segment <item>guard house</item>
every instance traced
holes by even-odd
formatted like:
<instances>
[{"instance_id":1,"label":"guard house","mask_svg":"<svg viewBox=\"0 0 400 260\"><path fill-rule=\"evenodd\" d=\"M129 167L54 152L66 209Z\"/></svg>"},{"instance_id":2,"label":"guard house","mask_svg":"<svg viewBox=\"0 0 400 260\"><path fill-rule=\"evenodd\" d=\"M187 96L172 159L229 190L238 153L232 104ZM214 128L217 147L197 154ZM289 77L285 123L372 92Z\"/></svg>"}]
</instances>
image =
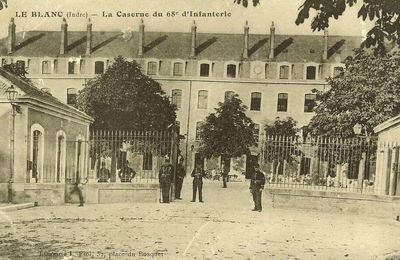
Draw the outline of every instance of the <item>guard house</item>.
<instances>
[{"instance_id":1,"label":"guard house","mask_svg":"<svg viewBox=\"0 0 400 260\"><path fill-rule=\"evenodd\" d=\"M399 165L400 157L400 115L390 119L375 127L374 130L378 135L377 160L376 165L375 190L375 194L381 195L400 196L400 175L399 171L400 169Z\"/></svg>"},{"instance_id":2,"label":"guard house","mask_svg":"<svg viewBox=\"0 0 400 260\"><path fill-rule=\"evenodd\" d=\"M91 117L69 105L65 104L54 97L45 90L40 90L32 84L13 75L0 67L0 123L1 127L0 136L0 202L10 202L17 203L37 201L41 204L60 204L65 202L66 184L75 182L78 178L85 178L87 174L89 125L92 121Z\"/></svg>"}]
</instances>

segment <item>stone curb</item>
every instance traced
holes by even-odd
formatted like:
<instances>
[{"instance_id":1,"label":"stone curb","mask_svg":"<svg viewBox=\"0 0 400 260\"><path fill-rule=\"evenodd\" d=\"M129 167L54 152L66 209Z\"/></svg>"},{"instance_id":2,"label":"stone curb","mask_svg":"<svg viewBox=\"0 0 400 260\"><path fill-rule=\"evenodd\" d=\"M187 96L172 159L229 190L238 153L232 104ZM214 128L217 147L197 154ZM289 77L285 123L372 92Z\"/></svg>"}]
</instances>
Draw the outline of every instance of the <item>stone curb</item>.
<instances>
[{"instance_id":1,"label":"stone curb","mask_svg":"<svg viewBox=\"0 0 400 260\"><path fill-rule=\"evenodd\" d=\"M18 210L30 208L37 206L37 204L36 202L32 202L30 203L16 204L3 207L0 207L0 211L5 212L15 211Z\"/></svg>"}]
</instances>

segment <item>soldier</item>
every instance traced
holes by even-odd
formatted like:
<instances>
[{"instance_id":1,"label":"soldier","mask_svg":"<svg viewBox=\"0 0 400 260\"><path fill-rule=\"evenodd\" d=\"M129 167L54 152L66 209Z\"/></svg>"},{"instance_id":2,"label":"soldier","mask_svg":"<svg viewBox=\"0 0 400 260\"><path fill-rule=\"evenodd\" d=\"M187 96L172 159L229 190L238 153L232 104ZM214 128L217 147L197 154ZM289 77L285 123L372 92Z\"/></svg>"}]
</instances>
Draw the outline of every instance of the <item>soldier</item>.
<instances>
[{"instance_id":1,"label":"soldier","mask_svg":"<svg viewBox=\"0 0 400 260\"><path fill-rule=\"evenodd\" d=\"M122 168L119 173L119 177L122 183L123 182L131 182L131 180L135 177L136 173L133 169L129 167L129 162L130 161L126 160Z\"/></svg>"},{"instance_id":2,"label":"soldier","mask_svg":"<svg viewBox=\"0 0 400 260\"><path fill-rule=\"evenodd\" d=\"M198 188L199 196L199 202L203 203L202 196L203 177L205 177L205 173L201 166L201 164L202 163L198 162L195 168L192 172L191 175L193 178L193 195L191 203L196 201L196 194Z\"/></svg>"},{"instance_id":3,"label":"soldier","mask_svg":"<svg viewBox=\"0 0 400 260\"><path fill-rule=\"evenodd\" d=\"M168 155L165 156L165 161L161 167L159 171L159 178L160 188L162 195L162 203L169 203L169 195L172 179L173 181L173 167L171 163Z\"/></svg>"},{"instance_id":4,"label":"soldier","mask_svg":"<svg viewBox=\"0 0 400 260\"><path fill-rule=\"evenodd\" d=\"M254 166L254 173L252 174L250 186L250 192L252 193L253 199L255 206L253 210L253 211L257 211L261 212L262 210L261 198L262 196L262 191L264 187L265 183L265 177L263 173L260 169L259 164L256 162Z\"/></svg>"},{"instance_id":5,"label":"soldier","mask_svg":"<svg viewBox=\"0 0 400 260\"><path fill-rule=\"evenodd\" d=\"M181 200L181 192L184 176L185 178L186 172L184 165L183 166L184 159L181 157L179 160L178 166L177 167L175 183L175 195L176 199Z\"/></svg>"}]
</instances>

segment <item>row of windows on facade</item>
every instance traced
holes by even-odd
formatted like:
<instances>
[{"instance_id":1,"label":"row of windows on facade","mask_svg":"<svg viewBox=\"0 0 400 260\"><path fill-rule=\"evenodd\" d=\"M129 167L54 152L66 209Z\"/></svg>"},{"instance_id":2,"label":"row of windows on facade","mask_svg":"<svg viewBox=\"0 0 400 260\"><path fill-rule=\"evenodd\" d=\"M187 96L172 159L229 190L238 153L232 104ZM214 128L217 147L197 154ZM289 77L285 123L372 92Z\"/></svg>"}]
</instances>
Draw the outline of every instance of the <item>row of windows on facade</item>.
<instances>
[{"instance_id":1,"label":"row of windows on facade","mask_svg":"<svg viewBox=\"0 0 400 260\"><path fill-rule=\"evenodd\" d=\"M260 111L261 109L262 93L258 92L251 92L250 109L252 111ZM288 108L288 93L279 93L277 101L277 112L287 112ZM198 90L198 96L197 109L208 109L208 90ZM304 112L313 112L313 109L316 103L316 94L305 94L304 105ZM181 108L182 96L182 89L172 89L172 103L179 109ZM225 91L225 101L235 94L233 91Z\"/></svg>"},{"instance_id":2,"label":"row of windows on facade","mask_svg":"<svg viewBox=\"0 0 400 260\"><path fill-rule=\"evenodd\" d=\"M51 61L49 60L43 60L41 66L41 73L44 74L58 73L58 60ZM82 71L85 65L85 61L82 58L79 62L75 61L68 61L68 74L78 74L78 72ZM201 63L199 67L199 77L211 77L214 63L210 62L211 63ZM319 66L314 65L306 66L305 77L306 80L316 80L318 74ZM239 68L241 67L237 64L226 64L226 78L237 78L239 74ZM279 65L279 79L291 79L291 74L293 70L290 65ZM172 76L184 76L186 69L186 63L182 62L175 62L173 65L173 69ZM160 64L160 62L152 61L147 62L146 73L151 76L158 75ZM96 74L103 74L109 62L99 61L95 61L94 72ZM333 76L337 76L343 71L343 67L338 66L333 68ZM26 68L29 68L29 59L26 65L25 60L17 60L17 64ZM265 79L267 76L268 64L265 64ZM5 63L5 59L3 59L3 63Z\"/></svg>"}]
</instances>

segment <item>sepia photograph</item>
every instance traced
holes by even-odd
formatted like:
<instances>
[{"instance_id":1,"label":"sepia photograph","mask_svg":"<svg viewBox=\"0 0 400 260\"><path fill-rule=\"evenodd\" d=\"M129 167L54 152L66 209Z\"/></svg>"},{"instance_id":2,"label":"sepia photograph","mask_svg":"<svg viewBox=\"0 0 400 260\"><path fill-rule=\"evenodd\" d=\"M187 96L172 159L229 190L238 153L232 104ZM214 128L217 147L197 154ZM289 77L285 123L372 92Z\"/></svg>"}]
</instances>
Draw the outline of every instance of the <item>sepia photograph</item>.
<instances>
[{"instance_id":1,"label":"sepia photograph","mask_svg":"<svg viewBox=\"0 0 400 260\"><path fill-rule=\"evenodd\" d=\"M400 1L394 0L150 0L0 0L0 260L159 259L217 259L250 260L279 259L357 259L400 260Z\"/></svg>"}]
</instances>

